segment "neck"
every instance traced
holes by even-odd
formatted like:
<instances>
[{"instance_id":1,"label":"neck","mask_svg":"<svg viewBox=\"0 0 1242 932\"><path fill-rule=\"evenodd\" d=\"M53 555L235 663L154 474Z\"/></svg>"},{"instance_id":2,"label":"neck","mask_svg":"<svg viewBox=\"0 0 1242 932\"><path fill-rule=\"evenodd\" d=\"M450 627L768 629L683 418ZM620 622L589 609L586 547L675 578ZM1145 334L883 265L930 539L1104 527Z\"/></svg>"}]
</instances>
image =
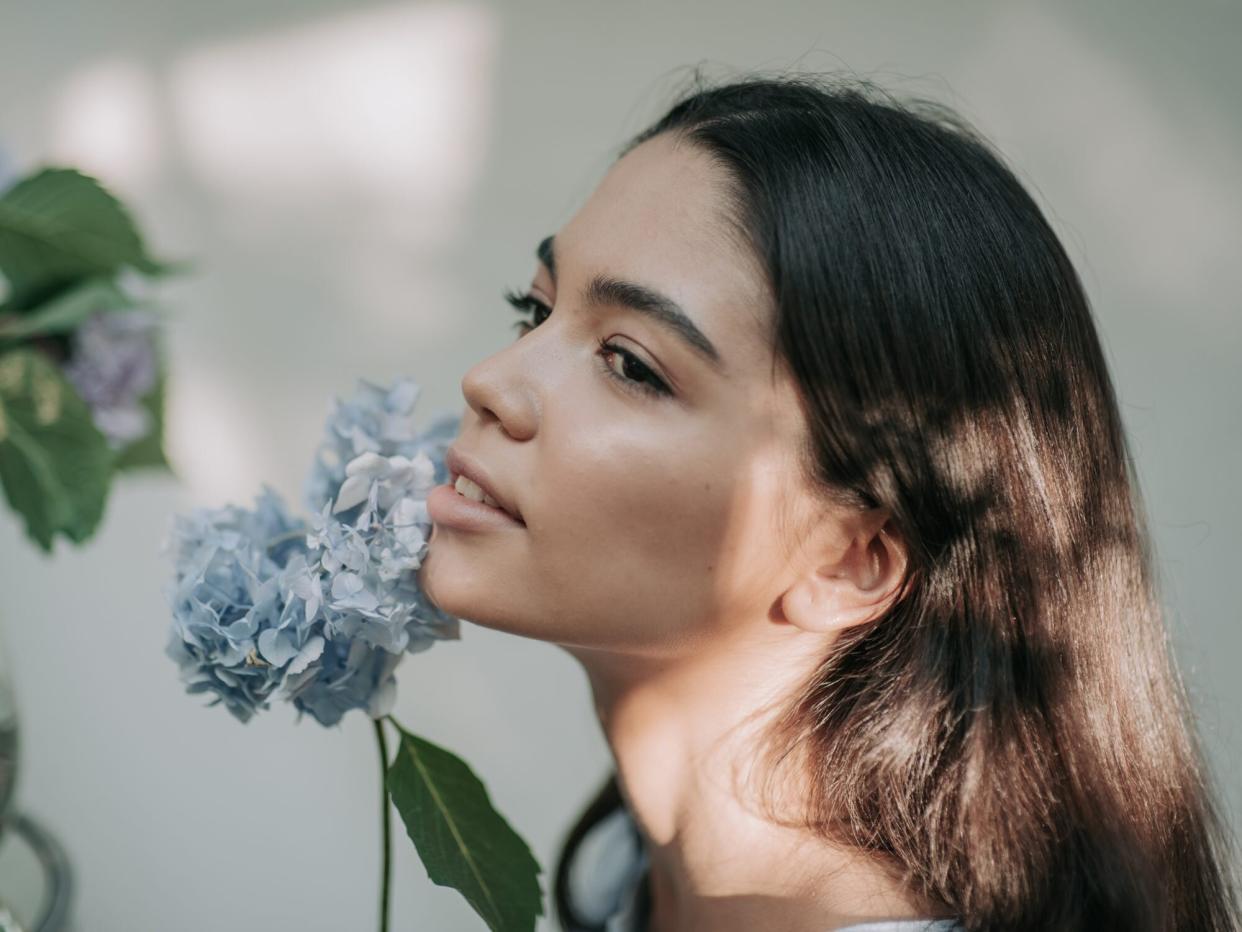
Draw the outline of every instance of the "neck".
<instances>
[{"instance_id":1,"label":"neck","mask_svg":"<svg viewBox=\"0 0 1242 932\"><path fill-rule=\"evenodd\" d=\"M766 711L814 669L828 648L823 639L784 626L771 642L691 651L692 656L659 661L607 652L571 648L587 671L599 720L616 762L620 792L642 834L649 859L652 902L651 932L728 932L760 928L824 930L870 919L928 916L932 913L864 854L833 845L806 830L780 825L762 816L749 792L741 790L756 758Z\"/></svg>"}]
</instances>

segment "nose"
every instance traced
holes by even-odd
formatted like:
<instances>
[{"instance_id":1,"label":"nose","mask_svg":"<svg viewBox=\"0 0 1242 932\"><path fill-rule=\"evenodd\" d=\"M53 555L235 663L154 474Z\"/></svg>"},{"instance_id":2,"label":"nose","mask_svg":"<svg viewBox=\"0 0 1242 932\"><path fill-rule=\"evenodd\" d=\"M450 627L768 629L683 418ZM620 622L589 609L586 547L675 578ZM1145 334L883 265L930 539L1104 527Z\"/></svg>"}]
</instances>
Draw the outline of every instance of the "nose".
<instances>
[{"instance_id":1,"label":"nose","mask_svg":"<svg viewBox=\"0 0 1242 932\"><path fill-rule=\"evenodd\" d=\"M538 411L534 388L525 374L531 369L523 363L521 350L518 345L521 341L517 339L514 343L475 364L464 375L461 381L462 393L468 405L483 425L495 421L506 435L515 440L527 440L535 433Z\"/></svg>"}]
</instances>

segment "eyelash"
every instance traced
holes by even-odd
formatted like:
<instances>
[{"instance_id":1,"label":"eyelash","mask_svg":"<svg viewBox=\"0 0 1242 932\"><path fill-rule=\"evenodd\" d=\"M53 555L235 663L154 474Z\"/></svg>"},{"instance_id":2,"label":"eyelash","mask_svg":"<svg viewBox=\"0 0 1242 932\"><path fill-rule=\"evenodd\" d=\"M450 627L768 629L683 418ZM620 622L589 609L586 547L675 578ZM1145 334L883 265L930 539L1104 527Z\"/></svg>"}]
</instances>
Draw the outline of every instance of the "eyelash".
<instances>
[{"instance_id":1,"label":"eyelash","mask_svg":"<svg viewBox=\"0 0 1242 932\"><path fill-rule=\"evenodd\" d=\"M599 345L602 370L627 390L651 397L671 397L673 393L663 381L633 354L601 338ZM506 287L502 293L505 300L520 314L530 314L530 320L520 320L512 326L520 338L543 323L532 323L535 315L541 310L551 314L553 310L530 294L522 294ZM606 354L618 355L642 373L640 378L632 379L620 374L602 358Z\"/></svg>"}]
</instances>

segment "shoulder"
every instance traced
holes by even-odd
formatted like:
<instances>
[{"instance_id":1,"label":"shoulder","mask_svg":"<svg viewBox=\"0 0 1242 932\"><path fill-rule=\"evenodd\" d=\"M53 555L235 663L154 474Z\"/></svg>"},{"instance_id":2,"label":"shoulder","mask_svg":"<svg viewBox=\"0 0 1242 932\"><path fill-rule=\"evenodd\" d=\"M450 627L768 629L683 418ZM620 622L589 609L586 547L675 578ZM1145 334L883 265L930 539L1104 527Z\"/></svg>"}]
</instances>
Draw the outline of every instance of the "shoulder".
<instances>
[{"instance_id":1,"label":"shoulder","mask_svg":"<svg viewBox=\"0 0 1242 932\"><path fill-rule=\"evenodd\" d=\"M648 860L637 825L623 804L603 818L584 835L568 869L568 894L577 914L587 921L596 924L606 932L642 932L646 923L644 889ZM963 926L954 919L904 919L862 922L839 928L835 932L962 932Z\"/></svg>"}]
</instances>

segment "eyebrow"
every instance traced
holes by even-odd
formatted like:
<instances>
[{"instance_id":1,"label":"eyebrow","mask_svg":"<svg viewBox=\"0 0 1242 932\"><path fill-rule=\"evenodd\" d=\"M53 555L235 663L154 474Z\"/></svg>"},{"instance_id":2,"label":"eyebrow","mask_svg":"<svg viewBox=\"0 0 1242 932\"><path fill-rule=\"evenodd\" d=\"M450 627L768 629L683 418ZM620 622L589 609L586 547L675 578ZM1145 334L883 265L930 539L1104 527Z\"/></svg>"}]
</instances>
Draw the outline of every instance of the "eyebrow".
<instances>
[{"instance_id":1,"label":"eyebrow","mask_svg":"<svg viewBox=\"0 0 1242 932\"><path fill-rule=\"evenodd\" d=\"M723 374L724 363L716 347L674 300L649 286L604 275L596 274L583 291L584 303L591 308L608 305L625 307L645 316L676 335L694 352L709 363L714 370ZM556 280L556 265L554 235L549 235L538 244L535 254L537 259L546 266L555 284Z\"/></svg>"}]
</instances>

